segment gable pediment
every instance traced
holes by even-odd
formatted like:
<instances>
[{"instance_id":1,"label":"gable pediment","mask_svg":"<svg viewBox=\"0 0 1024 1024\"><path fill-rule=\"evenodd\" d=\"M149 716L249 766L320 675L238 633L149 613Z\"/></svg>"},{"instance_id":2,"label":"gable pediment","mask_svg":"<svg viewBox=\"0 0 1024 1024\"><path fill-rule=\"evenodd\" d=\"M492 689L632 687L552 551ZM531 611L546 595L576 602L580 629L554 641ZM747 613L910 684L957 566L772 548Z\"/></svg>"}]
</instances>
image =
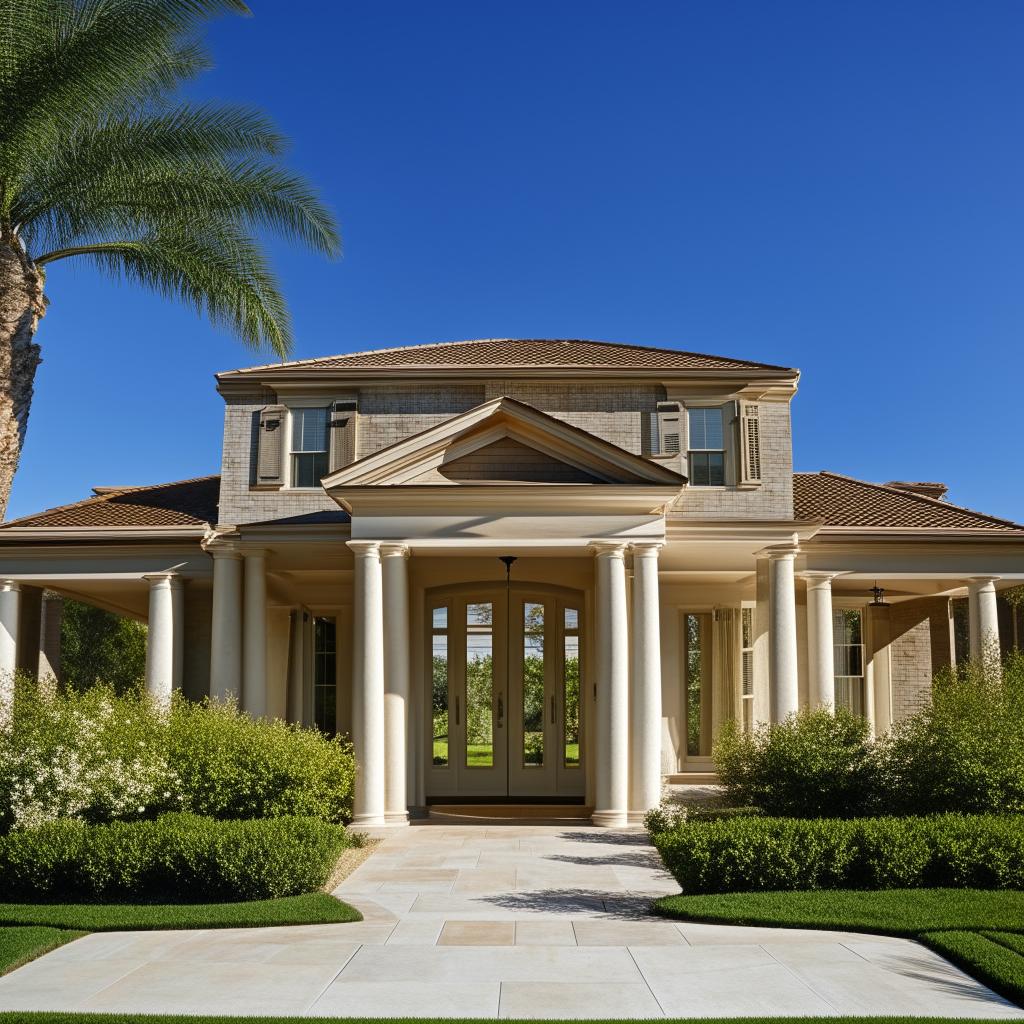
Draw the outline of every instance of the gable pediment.
<instances>
[{"instance_id":1,"label":"gable pediment","mask_svg":"<svg viewBox=\"0 0 1024 1024\"><path fill-rule=\"evenodd\" d=\"M486 403L344 467L324 479L323 486L331 493L351 487L534 485L545 486L571 485L684 486L685 478L662 465L640 457L525 404L508 398L499 398Z\"/></svg>"}]
</instances>

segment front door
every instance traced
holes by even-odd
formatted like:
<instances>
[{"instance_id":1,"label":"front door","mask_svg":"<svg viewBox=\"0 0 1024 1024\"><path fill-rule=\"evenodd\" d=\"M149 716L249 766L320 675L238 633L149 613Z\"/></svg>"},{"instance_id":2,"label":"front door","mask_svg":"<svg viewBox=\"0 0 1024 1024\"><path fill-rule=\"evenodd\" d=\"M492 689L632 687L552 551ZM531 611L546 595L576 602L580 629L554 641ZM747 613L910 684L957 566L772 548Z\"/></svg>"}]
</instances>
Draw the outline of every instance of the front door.
<instances>
[{"instance_id":1,"label":"front door","mask_svg":"<svg viewBox=\"0 0 1024 1024\"><path fill-rule=\"evenodd\" d=\"M582 603L578 592L525 584L437 592L428 599L427 618L430 640L428 678L430 737L427 796L528 799L583 797L581 654Z\"/></svg>"}]
</instances>

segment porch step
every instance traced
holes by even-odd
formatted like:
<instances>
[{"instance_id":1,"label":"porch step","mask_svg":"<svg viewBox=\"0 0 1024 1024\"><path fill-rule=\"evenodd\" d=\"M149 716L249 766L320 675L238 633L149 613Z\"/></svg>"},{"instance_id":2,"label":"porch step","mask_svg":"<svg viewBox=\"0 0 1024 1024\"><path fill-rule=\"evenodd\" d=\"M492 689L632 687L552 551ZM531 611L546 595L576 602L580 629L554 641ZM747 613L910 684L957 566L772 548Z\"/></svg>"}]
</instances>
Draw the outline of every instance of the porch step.
<instances>
[{"instance_id":1,"label":"porch step","mask_svg":"<svg viewBox=\"0 0 1024 1024\"><path fill-rule=\"evenodd\" d=\"M720 785L720 779L717 773L713 772L689 772L669 774L666 778L667 782L674 785Z\"/></svg>"},{"instance_id":2,"label":"porch step","mask_svg":"<svg viewBox=\"0 0 1024 1024\"><path fill-rule=\"evenodd\" d=\"M589 820L593 808L577 804L436 804L429 806L429 819L437 821L450 821L454 823L504 823L515 821L529 820L539 823Z\"/></svg>"}]
</instances>

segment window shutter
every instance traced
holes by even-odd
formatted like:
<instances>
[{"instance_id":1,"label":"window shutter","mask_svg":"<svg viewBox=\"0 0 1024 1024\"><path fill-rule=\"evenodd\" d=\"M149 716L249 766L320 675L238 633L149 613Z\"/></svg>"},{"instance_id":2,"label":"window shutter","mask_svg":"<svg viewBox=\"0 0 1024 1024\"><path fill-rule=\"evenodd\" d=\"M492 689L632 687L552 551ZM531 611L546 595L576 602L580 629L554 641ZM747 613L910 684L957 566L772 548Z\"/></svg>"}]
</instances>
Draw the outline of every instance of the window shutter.
<instances>
[{"instance_id":1,"label":"window shutter","mask_svg":"<svg viewBox=\"0 0 1024 1024\"><path fill-rule=\"evenodd\" d=\"M663 455L672 455L679 454L682 449L681 422L681 412L679 402L658 402L657 407L659 453Z\"/></svg>"},{"instance_id":2,"label":"window shutter","mask_svg":"<svg viewBox=\"0 0 1024 1024\"><path fill-rule=\"evenodd\" d=\"M355 440L357 403L355 399L345 399L333 401L330 411L329 470L332 472L350 464L355 460Z\"/></svg>"},{"instance_id":3,"label":"window shutter","mask_svg":"<svg viewBox=\"0 0 1024 1024\"><path fill-rule=\"evenodd\" d=\"M286 416L286 407L279 405L265 407L261 410L259 421L257 467L256 482L258 486L279 487L283 485L285 420Z\"/></svg>"},{"instance_id":4,"label":"window shutter","mask_svg":"<svg viewBox=\"0 0 1024 1024\"><path fill-rule=\"evenodd\" d=\"M740 402L741 485L753 486L762 483L759 407L757 403Z\"/></svg>"}]
</instances>

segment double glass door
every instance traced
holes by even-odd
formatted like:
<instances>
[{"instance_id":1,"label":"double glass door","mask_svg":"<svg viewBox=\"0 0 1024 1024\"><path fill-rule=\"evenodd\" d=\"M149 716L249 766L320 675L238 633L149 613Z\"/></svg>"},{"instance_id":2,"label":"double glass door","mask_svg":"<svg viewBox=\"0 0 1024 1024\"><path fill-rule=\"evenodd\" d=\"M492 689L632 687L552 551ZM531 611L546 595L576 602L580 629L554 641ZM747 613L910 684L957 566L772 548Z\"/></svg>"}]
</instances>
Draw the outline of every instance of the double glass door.
<instances>
[{"instance_id":1,"label":"double glass door","mask_svg":"<svg viewBox=\"0 0 1024 1024\"><path fill-rule=\"evenodd\" d=\"M517 584L437 593L428 599L427 615L430 640L429 679L430 762L427 774L427 796L500 797L574 797L583 795L581 650L582 603L577 592Z\"/></svg>"}]
</instances>

